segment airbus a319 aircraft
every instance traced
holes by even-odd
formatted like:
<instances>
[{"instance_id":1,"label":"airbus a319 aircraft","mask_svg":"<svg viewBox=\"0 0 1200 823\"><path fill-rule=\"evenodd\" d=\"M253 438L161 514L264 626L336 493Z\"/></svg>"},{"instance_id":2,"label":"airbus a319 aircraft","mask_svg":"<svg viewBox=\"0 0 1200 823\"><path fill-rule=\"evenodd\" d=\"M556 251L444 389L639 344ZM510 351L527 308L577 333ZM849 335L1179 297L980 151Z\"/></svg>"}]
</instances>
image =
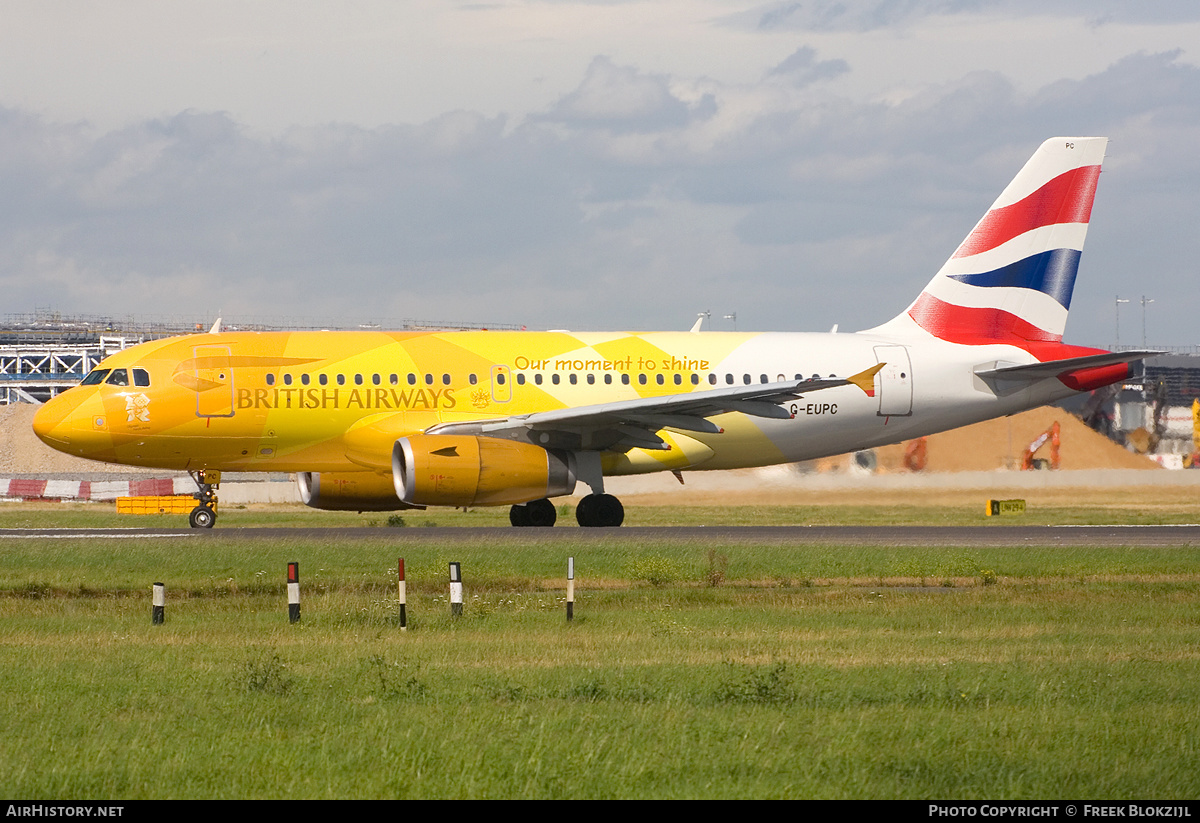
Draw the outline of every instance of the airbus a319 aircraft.
<instances>
[{"instance_id":1,"label":"airbus a319 aircraft","mask_svg":"<svg viewBox=\"0 0 1200 823\"><path fill-rule=\"evenodd\" d=\"M580 526L618 526L624 519L623 505L604 490L606 476L744 468L804 460L888 444L1036 407L1127 378L1131 363L1153 352L1113 352L1064 344L1062 339L1107 139L1054 137L1040 147L912 304L888 323L857 333L736 333L700 331L646 333L492 332L486 331L209 333L142 343L107 358L80 383L39 408L32 427L44 442L60 451L101 461L190 472L199 487L191 526L212 527L220 472L295 472L302 501L315 508L364 511L447 506L509 506L513 526L553 526L557 512L550 498L571 495L579 482L591 489L575 508Z\"/></svg>"}]
</instances>

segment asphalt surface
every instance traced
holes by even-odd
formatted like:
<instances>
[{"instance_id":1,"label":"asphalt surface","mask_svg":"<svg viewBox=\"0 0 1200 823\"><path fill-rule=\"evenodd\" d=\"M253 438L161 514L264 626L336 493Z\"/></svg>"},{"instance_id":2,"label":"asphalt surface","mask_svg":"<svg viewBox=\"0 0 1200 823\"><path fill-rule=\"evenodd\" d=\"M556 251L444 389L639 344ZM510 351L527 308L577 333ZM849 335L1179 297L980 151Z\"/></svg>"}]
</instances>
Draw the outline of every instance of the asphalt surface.
<instances>
[{"instance_id":1,"label":"asphalt surface","mask_svg":"<svg viewBox=\"0 0 1200 823\"><path fill-rule=\"evenodd\" d=\"M677 527L559 528L234 528L218 526L212 529L0 529L0 539L171 539L231 541L306 539L326 541L372 539L403 545L424 545L467 540L502 544L554 540L565 543L673 541L688 542L908 546L1078 546L1083 545L1143 547L1158 546L1190 547L1200 545L1200 524L1148 526L1019 526L999 525L956 527L916 526Z\"/></svg>"}]
</instances>

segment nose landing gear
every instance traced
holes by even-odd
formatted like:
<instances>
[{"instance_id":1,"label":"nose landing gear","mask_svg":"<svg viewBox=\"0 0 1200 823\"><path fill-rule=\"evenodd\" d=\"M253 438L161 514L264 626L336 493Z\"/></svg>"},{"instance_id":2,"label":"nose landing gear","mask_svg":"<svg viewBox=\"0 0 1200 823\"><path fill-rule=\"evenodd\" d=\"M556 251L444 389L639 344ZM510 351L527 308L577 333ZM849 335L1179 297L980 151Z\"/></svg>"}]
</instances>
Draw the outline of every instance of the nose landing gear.
<instances>
[{"instance_id":1,"label":"nose landing gear","mask_svg":"<svg viewBox=\"0 0 1200 823\"><path fill-rule=\"evenodd\" d=\"M199 503L191 512L189 516L189 524L191 528L211 528L215 525L217 499L215 491L219 486L220 478L220 472L200 470L188 472L198 488L198 492L193 495Z\"/></svg>"}]
</instances>

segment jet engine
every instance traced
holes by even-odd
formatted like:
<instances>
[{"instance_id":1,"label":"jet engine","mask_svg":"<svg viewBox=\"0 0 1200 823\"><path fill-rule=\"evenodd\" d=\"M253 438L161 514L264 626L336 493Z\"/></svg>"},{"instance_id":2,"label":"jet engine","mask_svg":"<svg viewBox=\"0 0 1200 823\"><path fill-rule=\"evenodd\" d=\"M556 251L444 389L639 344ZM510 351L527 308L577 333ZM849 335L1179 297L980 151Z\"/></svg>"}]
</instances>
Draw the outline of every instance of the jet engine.
<instances>
[{"instance_id":1,"label":"jet engine","mask_svg":"<svg viewBox=\"0 0 1200 823\"><path fill-rule=\"evenodd\" d=\"M394 494L409 505L480 506L520 504L543 498L571 494L575 488L576 476L569 453L547 449L523 442L465 435L431 435L419 434L398 439L393 449Z\"/></svg>"},{"instance_id":2,"label":"jet engine","mask_svg":"<svg viewBox=\"0 0 1200 823\"><path fill-rule=\"evenodd\" d=\"M343 511L390 511L403 509L418 508L402 502L396 495L395 486L390 476L368 471L358 472L302 472L297 474L297 483L302 501L307 505L316 509Z\"/></svg>"}]
</instances>

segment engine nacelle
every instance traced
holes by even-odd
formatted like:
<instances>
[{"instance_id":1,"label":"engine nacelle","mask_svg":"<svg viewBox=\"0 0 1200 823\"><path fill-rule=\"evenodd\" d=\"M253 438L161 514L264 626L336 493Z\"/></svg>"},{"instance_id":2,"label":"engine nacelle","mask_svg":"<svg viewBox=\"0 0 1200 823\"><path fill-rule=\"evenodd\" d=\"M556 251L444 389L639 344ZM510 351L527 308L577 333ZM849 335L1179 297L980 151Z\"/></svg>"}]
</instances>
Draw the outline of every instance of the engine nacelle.
<instances>
[{"instance_id":1,"label":"engine nacelle","mask_svg":"<svg viewBox=\"0 0 1200 823\"><path fill-rule=\"evenodd\" d=\"M392 477L368 471L358 472L328 472L322 473L302 472L297 474L297 483L302 501L308 506L324 510L347 511L390 511L413 508L418 508L405 503L397 497Z\"/></svg>"},{"instance_id":2,"label":"engine nacelle","mask_svg":"<svg viewBox=\"0 0 1200 823\"><path fill-rule=\"evenodd\" d=\"M483 506L519 504L547 497L572 494L577 477L568 453L547 449L523 442L465 435L429 435L419 434L398 439L393 449L394 494L410 505Z\"/></svg>"}]
</instances>

